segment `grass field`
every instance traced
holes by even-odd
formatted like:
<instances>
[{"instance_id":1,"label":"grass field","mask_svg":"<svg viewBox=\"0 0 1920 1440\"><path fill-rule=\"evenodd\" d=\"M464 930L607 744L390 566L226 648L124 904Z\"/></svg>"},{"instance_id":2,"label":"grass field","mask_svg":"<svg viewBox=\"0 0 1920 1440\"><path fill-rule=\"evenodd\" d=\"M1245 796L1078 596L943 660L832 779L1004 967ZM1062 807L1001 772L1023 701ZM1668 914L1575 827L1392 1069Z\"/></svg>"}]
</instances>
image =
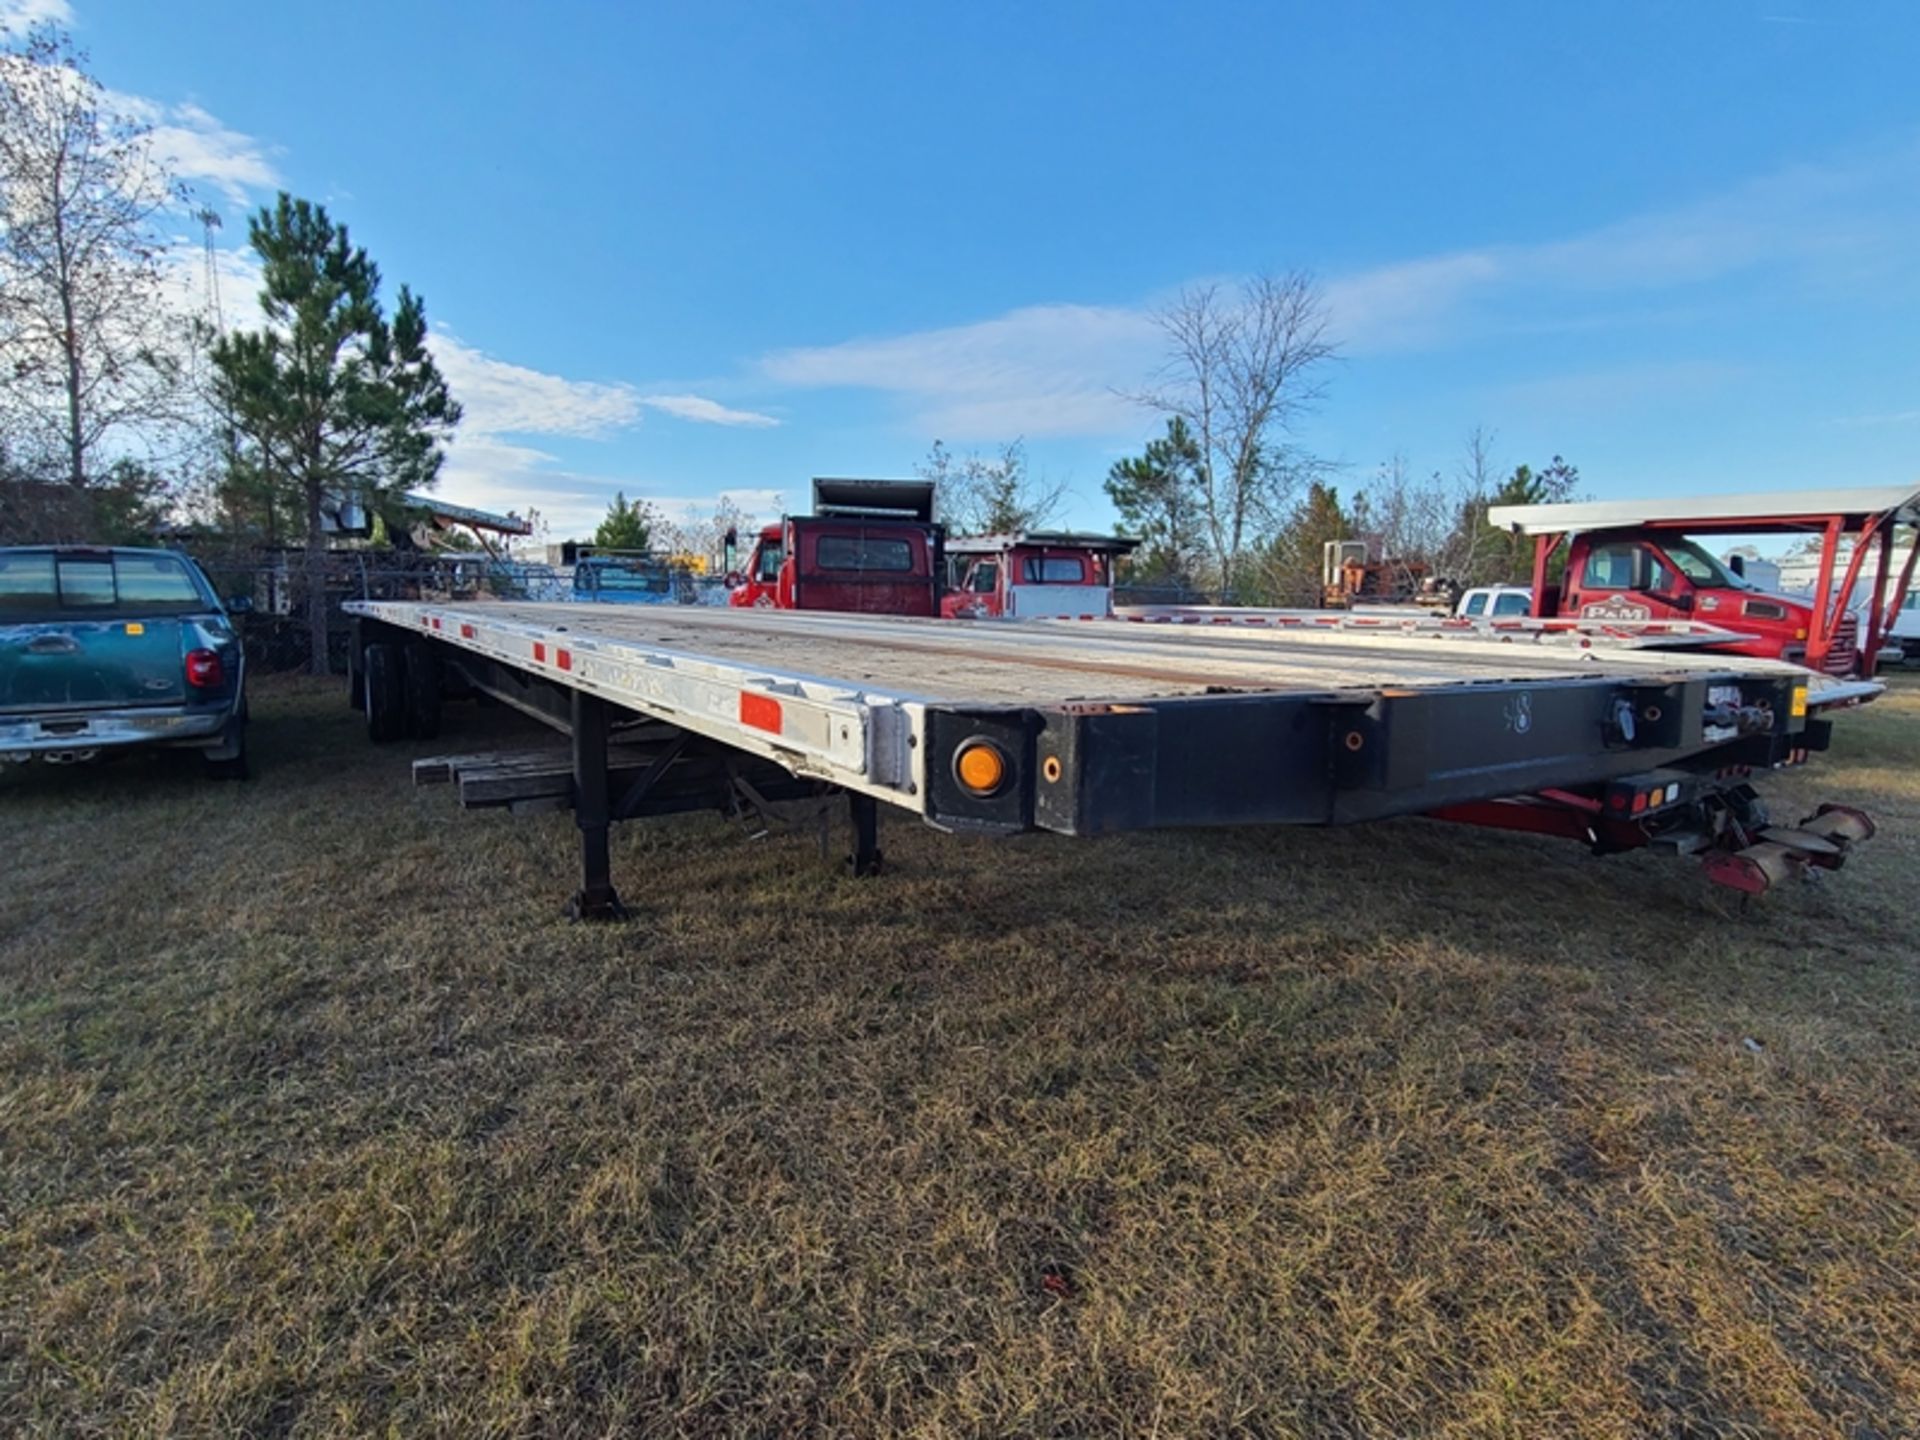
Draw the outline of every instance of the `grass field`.
<instances>
[{"instance_id":1,"label":"grass field","mask_svg":"<svg viewBox=\"0 0 1920 1440\"><path fill-rule=\"evenodd\" d=\"M1895 1437L1920 1429L1920 686L1843 720L1835 754L1770 786L1780 812L1835 798L1876 812L1883 832L1846 870L1744 907L1685 864L1408 821L1359 829L974 842L889 823L887 877L842 879L804 837L761 838L713 817L622 830L614 860L636 924L577 928L557 918L577 857L569 818L460 813L448 791L407 787L410 757L523 737L524 721L459 707L437 745L372 749L331 685L275 680L256 689L256 782L218 787L170 758L0 775L0 1426L45 1434L1719 1436Z\"/></svg>"}]
</instances>

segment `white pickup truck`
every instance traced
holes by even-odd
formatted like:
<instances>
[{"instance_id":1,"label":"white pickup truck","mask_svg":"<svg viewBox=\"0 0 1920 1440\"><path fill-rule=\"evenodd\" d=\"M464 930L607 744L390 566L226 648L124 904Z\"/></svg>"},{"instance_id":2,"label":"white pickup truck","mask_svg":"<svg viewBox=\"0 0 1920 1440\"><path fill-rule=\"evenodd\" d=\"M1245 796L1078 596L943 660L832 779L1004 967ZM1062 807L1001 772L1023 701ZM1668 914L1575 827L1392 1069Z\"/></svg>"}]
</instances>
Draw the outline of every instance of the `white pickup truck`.
<instances>
[{"instance_id":1,"label":"white pickup truck","mask_svg":"<svg viewBox=\"0 0 1920 1440\"><path fill-rule=\"evenodd\" d=\"M1529 615L1532 607L1532 596L1529 587L1503 584L1470 588L1463 592L1454 610L1455 616L1478 619L1518 617Z\"/></svg>"},{"instance_id":2,"label":"white pickup truck","mask_svg":"<svg viewBox=\"0 0 1920 1440\"><path fill-rule=\"evenodd\" d=\"M1880 649L1880 664L1888 667L1904 662L1907 667L1920 667L1920 589L1905 594ZM1866 631L1867 617L1864 605L1856 608L1862 634Z\"/></svg>"}]
</instances>

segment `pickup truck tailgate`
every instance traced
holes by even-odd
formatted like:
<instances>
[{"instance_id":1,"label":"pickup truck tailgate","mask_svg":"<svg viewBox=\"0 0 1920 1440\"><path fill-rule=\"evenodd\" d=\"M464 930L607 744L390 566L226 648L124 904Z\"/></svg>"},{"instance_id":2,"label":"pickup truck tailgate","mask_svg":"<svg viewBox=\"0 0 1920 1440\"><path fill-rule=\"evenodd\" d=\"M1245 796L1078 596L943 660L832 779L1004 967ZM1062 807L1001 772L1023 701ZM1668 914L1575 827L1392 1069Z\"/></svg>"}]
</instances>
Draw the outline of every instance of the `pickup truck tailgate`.
<instances>
[{"instance_id":1,"label":"pickup truck tailgate","mask_svg":"<svg viewBox=\"0 0 1920 1440\"><path fill-rule=\"evenodd\" d=\"M0 711L98 708L181 704L186 698L181 622L175 619L152 619L0 625Z\"/></svg>"}]
</instances>

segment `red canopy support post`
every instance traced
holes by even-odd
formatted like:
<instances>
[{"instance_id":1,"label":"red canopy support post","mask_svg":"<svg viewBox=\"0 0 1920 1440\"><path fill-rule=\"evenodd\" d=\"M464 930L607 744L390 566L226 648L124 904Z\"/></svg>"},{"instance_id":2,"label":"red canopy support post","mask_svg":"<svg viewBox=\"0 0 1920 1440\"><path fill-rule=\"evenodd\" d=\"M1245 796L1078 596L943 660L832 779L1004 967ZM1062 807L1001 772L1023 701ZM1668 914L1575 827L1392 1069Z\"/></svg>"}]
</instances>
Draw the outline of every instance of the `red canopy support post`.
<instances>
[{"instance_id":1,"label":"red canopy support post","mask_svg":"<svg viewBox=\"0 0 1920 1440\"><path fill-rule=\"evenodd\" d=\"M1832 516L1826 523L1817 583L1811 608L1810 626L1804 663L1810 669L1823 670L1832 642L1835 627L1828 625L1828 602L1831 594L1838 544L1845 524L1841 516Z\"/></svg>"},{"instance_id":2,"label":"red canopy support post","mask_svg":"<svg viewBox=\"0 0 1920 1440\"><path fill-rule=\"evenodd\" d=\"M1842 621L1851 606L1851 598L1869 547L1878 537L1886 516L1874 515L1865 519L1855 541L1844 577L1834 598L1827 630L1830 648L1840 631ZM1869 665L1861 670L1862 675L1871 675L1871 669ZM1856 664L1864 664L1860 658L1856 655Z\"/></svg>"},{"instance_id":3,"label":"red canopy support post","mask_svg":"<svg viewBox=\"0 0 1920 1440\"><path fill-rule=\"evenodd\" d=\"M1916 561L1920 559L1920 525L1915 525L1913 529L1908 556L1902 568L1898 583L1886 598L1882 634L1890 633L1896 624L1898 612L1914 582L1916 571ZM1893 541L1893 526L1888 527L1887 545L1891 548Z\"/></svg>"},{"instance_id":4,"label":"red canopy support post","mask_svg":"<svg viewBox=\"0 0 1920 1440\"><path fill-rule=\"evenodd\" d=\"M1867 606L1867 626L1861 649L1860 672L1863 678L1871 678L1875 673L1880 642L1892 620L1883 625L1883 609L1890 572L1895 526L1890 520L1879 531L1879 547L1872 593Z\"/></svg>"},{"instance_id":5,"label":"red canopy support post","mask_svg":"<svg viewBox=\"0 0 1920 1440\"><path fill-rule=\"evenodd\" d=\"M1535 551L1533 565L1531 615L1536 618L1548 618L1545 605L1549 564L1552 555L1563 537L1558 534L1543 534L1535 535Z\"/></svg>"}]
</instances>

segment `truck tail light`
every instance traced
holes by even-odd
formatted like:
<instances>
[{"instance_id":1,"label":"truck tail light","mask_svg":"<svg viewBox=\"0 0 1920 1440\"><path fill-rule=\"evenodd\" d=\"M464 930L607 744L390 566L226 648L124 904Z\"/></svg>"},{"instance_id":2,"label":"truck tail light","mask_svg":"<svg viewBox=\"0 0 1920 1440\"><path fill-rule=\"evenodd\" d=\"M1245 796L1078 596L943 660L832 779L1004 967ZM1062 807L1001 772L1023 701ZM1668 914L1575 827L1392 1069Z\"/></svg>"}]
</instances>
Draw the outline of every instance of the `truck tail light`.
<instances>
[{"instance_id":1,"label":"truck tail light","mask_svg":"<svg viewBox=\"0 0 1920 1440\"><path fill-rule=\"evenodd\" d=\"M185 660L185 672L188 685L196 689L217 689L225 683L224 667L220 657L214 650L197 649L187 653Z\"/></svg>"}]
</instances>

